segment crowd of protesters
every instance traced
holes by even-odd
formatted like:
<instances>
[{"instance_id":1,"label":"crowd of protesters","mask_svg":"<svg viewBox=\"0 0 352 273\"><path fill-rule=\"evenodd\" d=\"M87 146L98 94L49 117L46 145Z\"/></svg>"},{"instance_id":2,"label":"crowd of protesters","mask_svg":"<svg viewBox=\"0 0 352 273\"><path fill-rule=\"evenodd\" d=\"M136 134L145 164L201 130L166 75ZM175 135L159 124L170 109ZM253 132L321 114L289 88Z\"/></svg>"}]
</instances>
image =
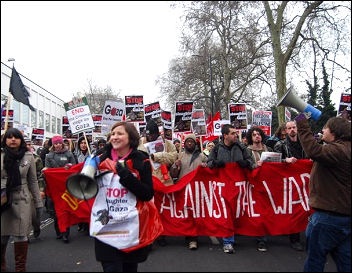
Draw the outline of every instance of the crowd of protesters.
<instances>
[{"instance_id":1,"label":"crowd of protesters","mask_svg":"<svg viewBox=\"0 0 352 273\"><path fill-rule=\"evenodd\" d=\"M59 231L55 209L55 205L50 198L45 197L45 184L42 173L46 168L70 167L85 160L93 152L103 158L119 158L125 155L138 161L148 155L152 169L152 175L158 177L165 186L175 185L180 178L199 167L224 168L226 163L235 162L241 167L251 170L262 166L261 156L263 152L274 152L281 153L283 164L293 164L300 159L311 159L314 163L311 174L309 205L316 210L310 218L306 233L306 247L308 255L304 267L305 271L323 270L327 254L331 253L339 271L351 271L350 199L351 183L351 143L350 122L340 117L332 118L326 123L319 141L313 136L305 115L301 114L294 121L290 121L279 126L273 136L266 136L261 128L253 127L240 135L233 125L227 124L222 127L220 140L202 142L193 134L186 134L183 141L177 138L172 141L167 140L161 135L157 124L152 119L146 126L145 136L137 137L135 130L125 123L120 123L113 127L106 140L102 138L92 144L84 135L76 141L65 139L59 135L45 141L42 147L35 151L31 145L31 141L15 128L8 129L2 139L1 168L1 189L6 188L7 199L18 200L18 205L6 206L11 200L1 206L1 270L6 271L5 255L9 237L14 236L15 248L16 271L25 271L29 235L32 227L34 238L40 237L40 218L44 204L48 214L54 219L55 237L69 244L70 227L63 234ZM96 240L96 259L102 263L104 271L137 270L137 263L146 260L148 248L136 256L127 256ZM304 251L299 233L289 234L290 246L297 251ZM223 239L223 253L234 253L235 234ZM264 252L268 250L267 236L256 237L258 251ZM195 251L198 247L198 237L185 237L188 248ZM150 151L147 144L160 140L163 144L163 151ZM88 235L89 223L78 223L78 231L85 231ZM167 245L166 236L160 236L156 242L163 247ZM133 188L142 199L149 200L150 196ZM116 139L127 138L123 147ZM119 169L126 172L125 167L117 164ZM130 182L125 182L128 188ZM111 136L114 144L111 144Z\"/></svg>"}]
</instances>

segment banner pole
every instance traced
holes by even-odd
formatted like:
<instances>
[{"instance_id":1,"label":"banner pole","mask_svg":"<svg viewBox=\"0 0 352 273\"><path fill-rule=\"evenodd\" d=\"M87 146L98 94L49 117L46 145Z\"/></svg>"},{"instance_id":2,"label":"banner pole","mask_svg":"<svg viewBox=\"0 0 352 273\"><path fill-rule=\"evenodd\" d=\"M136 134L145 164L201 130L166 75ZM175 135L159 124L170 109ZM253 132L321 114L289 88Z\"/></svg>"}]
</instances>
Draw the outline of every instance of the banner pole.
<instances>
[{"instance_id":1,"label":"banner pole","mask_svg":"<svg viewBox=\"0 0 352 273\"><path fill-rule=\"evenodd\" d=\"M203 154L203 143L202 136L200 136L200 141L201 151Z\"/></svg>"},{"instance_id":2,"label":"banner pole","mask_svg":"<svg viewBox=\"0 0 352 273\"><path fill-rule=\"evenodd\" d=\"M83 132L84 136L87 146L89 154L90 156L91 154L91 153L88 141L84 130Z\"/></svg>"}]
</instances>

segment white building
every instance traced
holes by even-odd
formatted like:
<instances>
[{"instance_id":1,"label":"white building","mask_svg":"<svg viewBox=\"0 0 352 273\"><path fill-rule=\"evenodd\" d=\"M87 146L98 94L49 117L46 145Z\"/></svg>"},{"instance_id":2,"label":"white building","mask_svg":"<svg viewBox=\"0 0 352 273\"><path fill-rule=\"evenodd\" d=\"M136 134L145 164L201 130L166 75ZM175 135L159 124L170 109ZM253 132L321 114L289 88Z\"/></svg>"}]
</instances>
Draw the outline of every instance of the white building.
<instances>
[{"instance_id":1,"label":"white building","mask_svg":"<svg viewBox=\"0 0 352 273\"><path fill-rule=\"evenodd\" d=\"M64 106L64 101L59 98L32 81L17 71L19 74L23 83L31 95L29 99L31 105L37 110L31 111L28 106L22 103L18 102L11 96L10 109L14 110L13 127L23 130L31 138L32 128L40 128L44 129L46 138L50 138L55 135L62 135L62 117L66 115L66 112ZM2 62L1 63L1 102L6 101L8 97L12 68Z\"/></svg>"}]
</instances>

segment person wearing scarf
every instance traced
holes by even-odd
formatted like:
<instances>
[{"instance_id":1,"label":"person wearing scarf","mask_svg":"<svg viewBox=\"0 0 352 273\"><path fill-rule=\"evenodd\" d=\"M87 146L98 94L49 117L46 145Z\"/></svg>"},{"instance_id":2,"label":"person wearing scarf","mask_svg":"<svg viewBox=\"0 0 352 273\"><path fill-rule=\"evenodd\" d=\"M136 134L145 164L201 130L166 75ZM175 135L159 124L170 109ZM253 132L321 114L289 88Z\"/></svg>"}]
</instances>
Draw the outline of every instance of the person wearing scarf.
<instances>
[{"instance_id":1,"label":"person wearing scarf","mask_svg":"<svg viewBox=\"0 0 352 273\"><path fill-rule=\"evenodd\" d=\"M152 199L154 195L151 166L148 154L142 151L137 150L139 143L140 136L133 124L124 122L116 122L111 129L111 135L109 143L103 148L103 152L100 156L100 162L110 159L116 162L116 169L117 173L120 177L120 183L130 191L141 201L148 201ZM138 263L144 262L148 257L150 246L143 247L126 253L95 238L95 255L97 261L101 262L104 272L137 272L138 267ZM132 173L127 164L131 159L134 172L138 172L139 176Z\"/></svg>"},{"instance_id":2,"label":"person wearing scarf","mask_svg":"<svg viewBox=\"0 0 352 273\"><path fill-rule=\"evenodd\" d=\"M207 167L207 156L201 152L197 144L197 140L195 134L186 134L184 142L184 151L180 153L179 158L171 167L173 169L177 169L179 173L178 178L179 179L190 172L198 168L198 166ZM196 250L198 247L198 236L187 236L185 239L189 249L192 250Z\"/></svg>"},{"instance_id":3,"label":"person wearing scarf","mask_svg":"<svg viewBox=\"0 0 352 273\"><path fill-rule=\"evenodd\" d=\"M14 240L15 262L15 272L26 272L26 265L28 245L28 235L30 232L32 223L31 214L31 198L33 197L35 207L38 215L42 215L43 205L37 180L35 161L32 153L27 148L22 134L18 129L10 128L5 133L1 145L1 190L6 189L8 201L6 204L1 206L1 271L6 271L6 263L5 258L8 241L11 235Z\"/></svg>"},{"instance_id":4,"label":"person wearing scarf","mask_svg":"<svg viewBox=\"0 0 352 273\"><path fill-rule=\"evenodd\" d=\"M68 168L71 166L76 164L76 161L72 152L65 147L63 138L60 136L54 136L52 139L52 146L50 151L47 155L45 159L45 168L56 168L63 167ZM59 229L56 215L55 210L50 210L54 219L54 225L57 237L55 239L62 239L65 243L69 243L69 235L70 231L69 227L64 233L61 233ZM52 200L47 202L54 206Z\"/></svg>"}]
</instances>

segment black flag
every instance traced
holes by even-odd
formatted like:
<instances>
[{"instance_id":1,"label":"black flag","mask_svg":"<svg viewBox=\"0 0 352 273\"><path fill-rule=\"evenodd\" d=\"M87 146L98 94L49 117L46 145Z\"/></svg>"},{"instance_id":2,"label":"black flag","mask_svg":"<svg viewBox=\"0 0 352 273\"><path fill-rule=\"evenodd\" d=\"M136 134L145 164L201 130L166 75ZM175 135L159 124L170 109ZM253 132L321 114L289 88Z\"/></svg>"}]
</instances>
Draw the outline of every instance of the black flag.
<instances>
[{"instance_id":1,"label":"black flag","mask_svg":"<svg viewBox=\"0 0 352 273\"><path fill-rule=\"evenodd\" d=\"M18 73L13 66L12 71L12 72L10 84L10 88L9 90L12 95L13 95L14 99L26 105L33 111L35 111L35 108L29 104L29 97L30 95L28 91L26 89Z\"/></svg>"}]
</instances>

